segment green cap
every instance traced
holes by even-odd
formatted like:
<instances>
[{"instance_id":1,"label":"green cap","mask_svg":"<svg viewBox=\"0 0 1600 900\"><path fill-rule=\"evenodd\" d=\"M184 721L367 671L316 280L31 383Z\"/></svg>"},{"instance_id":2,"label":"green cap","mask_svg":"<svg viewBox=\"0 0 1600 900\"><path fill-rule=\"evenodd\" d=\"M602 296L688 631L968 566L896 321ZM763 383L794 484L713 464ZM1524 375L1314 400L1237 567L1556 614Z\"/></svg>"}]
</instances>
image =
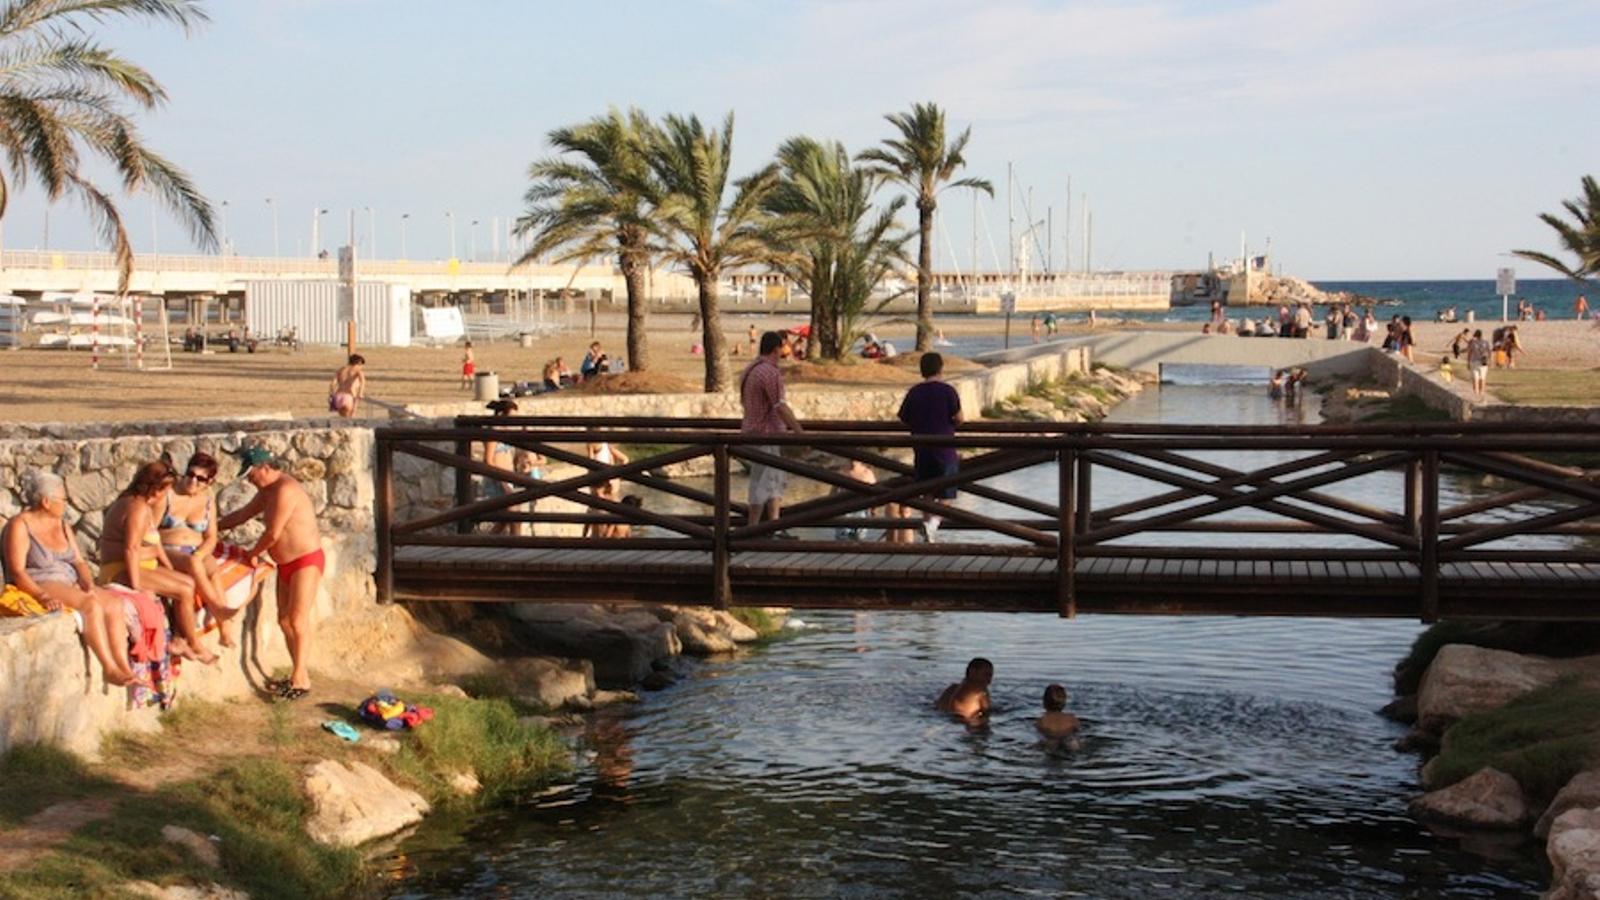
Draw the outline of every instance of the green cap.
<instances>
[{"instance_id":1,"label":"green cap","mask_svg":"<svg viewBox=\"0 0 1600 900\"><path fill-rule=\"evenodd\" d=\"M247 472L252 468L263 463L276 466L276 458L272 452L259 445L249 445L233 451L233 455L240 460L241 474Z\"/></svg>"}]
</instances>

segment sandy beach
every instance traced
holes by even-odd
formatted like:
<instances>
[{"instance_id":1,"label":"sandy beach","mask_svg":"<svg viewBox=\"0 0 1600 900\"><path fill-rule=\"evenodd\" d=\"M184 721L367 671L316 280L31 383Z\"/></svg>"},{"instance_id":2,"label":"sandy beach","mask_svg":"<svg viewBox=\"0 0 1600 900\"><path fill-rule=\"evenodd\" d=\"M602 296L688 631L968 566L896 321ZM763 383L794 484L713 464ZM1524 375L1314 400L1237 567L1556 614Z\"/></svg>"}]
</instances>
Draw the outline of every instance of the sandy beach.
<instances>
[{"instance_id":1,"label":"sandy beach","mask_svg":"<svg viewBox=\"0 0 1600 900\"><path fill-rule=\"evenodd\" d=\"M9 371L0 391L0 422L97 422L210 418L283 412L296 416L325 416L328 380L344 358L342 347L309 347L294 353L262 346L256 354L217 352L201 355L174 351L172 371L140 371L128 367L120 356L103 356L98 370L91 370L88 353L53 350L0 351ZM371 397L396 405L466 399L470 393L460 387L461 346L361 349L367 358ZM575 371L591 339L584 321L566 331L537 341L528 349L510 340L476 345L478 370L498 372L502 383L538 380L543 362L559 355ZM1594 369L1600 366L1600 329L1588 322L1554 321L1520 323L1526 352L1521 369ZM697 338L686 315L659 315L651 318L652 375L634 388L697 391L703 379L703 359L689 352ZM1464 325L1417 323L1419 362L1434 362L1448 352L1449 339ZM730 344L746 345L748 329L786 328L804 320L789 316L730 316L724 321ZM945 317L937 322L948 338L1000 334L1004 321L990 318ZM873 328L905 350L912 346L914 329L909 319L896 318L874 323ZM601 316L595 337L612 353L623 348L623 316ZM1101 328L1133 327L1163 330L1198 330L1194 323L1108 323L1102 318ZM863 367L859 383L912 382L916 377L904 369L891 378ZM1020 318L1012 322L1013 347L1029 344L1028 321ZM1063 334L1085 333L1087 325L1077 318L1063 328ZM853 382L849 372L824 377L833 384ZM1261 340L1218 335L1215 340ZM749 357L742 355L732 361L737 369ZM1247 361L1247 344L1241 344L1241 362ZM1490 331L1497 322L1476 325Z\"/></svg>"}]
</instances>

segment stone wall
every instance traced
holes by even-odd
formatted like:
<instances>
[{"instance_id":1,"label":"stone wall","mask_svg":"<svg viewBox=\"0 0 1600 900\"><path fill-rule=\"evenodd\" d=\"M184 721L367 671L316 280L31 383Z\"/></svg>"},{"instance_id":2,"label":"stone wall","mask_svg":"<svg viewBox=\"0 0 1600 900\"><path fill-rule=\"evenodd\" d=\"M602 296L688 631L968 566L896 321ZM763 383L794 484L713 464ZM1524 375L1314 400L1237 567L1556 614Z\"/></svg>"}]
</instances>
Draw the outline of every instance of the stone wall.
<instances>
[{"instance_id":1,"label":"stone wall","mask_svg":"<svg viewBox=\"0 0 1600 900\"><path fill-rule=\"evenodd\" d=\"M249 422L145 426L146 434L133 434L134 426L38 426L29 438L13 427L0 440L0 520L20 510L20 478L31 469L46 469L63 477L67 486L68 512L86 559L95 560L103 512L141 464L167 451L180 467L196 449L208 452L220 460L218 503L223 512L241 506L254 493L227 452L249 438L283 455L316 504L328 566L314 613L320 621L341 618L347 622L375 615L372 450L371 429L330 422L300 424ZM102 685L99 668L77 638L71 615L56 614L38 619L0 620L0 734L0 752L17 743L48 741L91 754L106 731L155 727L153 710L126 710L126 693ZM228 651L219 667L186 663L180 683L181 696L218 699L243 694L289 660L276 624L275 582L270 577L263 589L263 600L246 611L241 650ZM259 522L223 536L232 542L250 544L261 535ZM318 660L333 664L346 657L347 648L328 642L319 648Z\"/></svg>"},{"instance_id":2,"label":"stone wall","mask_svg":"<svg viewBox=\"0 0 1600 900\"><path fill-rule=\"evenodd\" d=\"M1600 425L1600 406L1576 407L1533 406L1505 403L1493 398L1492 392L1495 370L1488 372L1492 396L1482 401L1473 399L1470 379L1457 379L1447 384L1438 377L1436 366L1408 363L1397 355L1369 349L1369 372L1373 379L1396 395L1417 397L1430 407L1445 412L1455 421L1518 423L1530 425L1571 424Z\"/></svg>"}]
</instances>

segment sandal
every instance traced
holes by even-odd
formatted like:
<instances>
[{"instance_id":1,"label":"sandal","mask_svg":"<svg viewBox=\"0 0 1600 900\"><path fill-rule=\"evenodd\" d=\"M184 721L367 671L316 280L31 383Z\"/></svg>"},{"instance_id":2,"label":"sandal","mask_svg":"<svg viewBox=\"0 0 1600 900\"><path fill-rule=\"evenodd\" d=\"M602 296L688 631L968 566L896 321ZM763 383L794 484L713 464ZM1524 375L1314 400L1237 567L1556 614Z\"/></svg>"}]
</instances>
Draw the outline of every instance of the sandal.
<instances>
[{"instance_id":1,"label":"sandal","mask_svg":"<svg viewBox=\"0 0 1600 900\"><path fill-rule=\"evenodd\" d=\"M263 687L265 692L274 695L281 695L291 687L290 679L286 678L269 678L264 681Z\"/></svg>"},{"instance_id":2,"label":"sandal","mask_svg":"<svg viewBox=\"0 0 1600 900\"><path fill-rule=\"evenodd\" d=\"M289 687L279 693L278 696L281 700L290 702L299 700L309 695L310 688Z\"/></svg>"}]
</instances>

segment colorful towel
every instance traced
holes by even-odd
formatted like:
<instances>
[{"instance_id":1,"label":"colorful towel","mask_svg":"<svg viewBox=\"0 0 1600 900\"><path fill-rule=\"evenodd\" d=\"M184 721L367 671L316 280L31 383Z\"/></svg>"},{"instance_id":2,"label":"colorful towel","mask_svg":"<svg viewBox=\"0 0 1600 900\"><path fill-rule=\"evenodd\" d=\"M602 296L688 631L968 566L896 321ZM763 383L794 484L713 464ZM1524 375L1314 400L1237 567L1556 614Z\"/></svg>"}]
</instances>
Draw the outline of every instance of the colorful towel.
<instances>
[{"instance_id":1,"label":"colorful towel","mask_svg":"<svg viewBox=\"0 0 1600 900\"><path fill-rule=\"evenodd\" d=\"M433 711L427 707L420 707L404 703L385 690L380 691L363 701L358 708L358 716L366 723L376 728L391 730L414 729L433 717Z\"/></svg>"},{"instance_id":2,"label":"colorful towel","mask_svg":"<svg viewBox=\"0 0 1600 900\"><path fill-rule=\"evenodd\" d=\"M109 588L122 596L130 643L129 657L133 665L133 674L148 683L131 684L128 688L129 708L158 707L164 711L171 708L177 697L177 679L180 672L179 661L172 658L169 651L170 629L164 606L154 594L146 591L137 592L115 585Z\"/></svg>"},{"instance_id":3,"label":"colorful towel","mask_svg":"<svg viewBox=\"0 0 1600 900\"><path fill-rule=\"evenodd\" d=\"M48 612L44 605L29 594L12 584L5 584L3 589L0 593L0 618L15 617L25 617L43 615Z\"/></svg>"},{"instance_id":4,"label":"colorful towel","mask_svg":"<svg viewBox=\"0 0 1600 900\"><path fill-rule=\"evenodd\" d=\"M214 550L214 556L219 562L218 574L223 585L222 602L229 609L240 609L253 600L261 584L274 568L273 564L264 560L253 566L249 563L247 549L237 545L218 542Z\"/></svg>"}]
</instances>

